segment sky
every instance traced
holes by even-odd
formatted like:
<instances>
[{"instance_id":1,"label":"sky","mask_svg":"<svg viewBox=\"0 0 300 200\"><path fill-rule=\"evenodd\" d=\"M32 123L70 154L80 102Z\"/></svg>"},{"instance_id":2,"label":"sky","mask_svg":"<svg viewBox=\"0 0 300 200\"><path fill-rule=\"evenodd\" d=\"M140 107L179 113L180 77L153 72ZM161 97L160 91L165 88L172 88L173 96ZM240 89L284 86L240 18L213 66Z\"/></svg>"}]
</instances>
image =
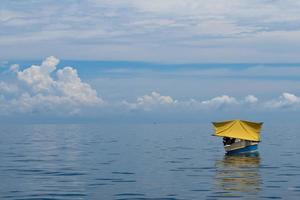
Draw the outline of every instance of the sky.
<instances>
[{"instance_id":1,"label":"sky","mask_svg":"<svg viewBox=\"0 0 300 200\"><path fill-rule=\"evenodd\" d=\"M289 0L230 0L166 0L162 1L124 0L65 0L61 1L39 0L1 0L0 5L0 121L5 123L12 122L109 122L144 121L151 122L170 121L183 122L212 121L241 118L262 121L267 119L296 120L300 109L300 56L300 2Z\"/></svg>"},{"instance_id":2,"label":"sky","mask_svg":"<svg viewBox=\"0 0 300 200\"><path fill-rule=\"evenodd\" d=\"M198 63L209 62L218 63L231 62L287 63L300 61L298 54L300 47L300 2L295 0L168 0L64 0L60 1L46 0L0 0L0 60L21 59L41 59L53 55L61 59L78 60L125 60L176 63Z\"/></svg>"},{"instance_id":3,"label":"sky","mask_svg":"<svg viewBox=\"0 0 300 200\"><path fill-rule=\"evenodd\" d=\"M162 64L138 62L104 61L75 61L61 60L53 55L39 61L24 61L19 63L9 62L4 63L0 69L0 116L1 122L106 122L188 122L225 120L241 118L251 120L263 121L268 120L297 120L300 109L299 83L300 79L300 64Z\"/></svg>"}]
</instances>

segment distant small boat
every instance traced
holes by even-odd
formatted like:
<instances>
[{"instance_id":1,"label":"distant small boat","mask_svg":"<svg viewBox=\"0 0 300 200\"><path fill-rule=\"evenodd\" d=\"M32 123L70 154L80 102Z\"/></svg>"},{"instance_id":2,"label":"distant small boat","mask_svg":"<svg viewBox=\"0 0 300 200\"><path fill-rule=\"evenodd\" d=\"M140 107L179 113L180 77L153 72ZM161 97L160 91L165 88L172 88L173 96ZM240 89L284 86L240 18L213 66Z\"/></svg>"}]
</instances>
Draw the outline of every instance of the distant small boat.
<instances>
[{"instance_id":1,"label":"distant small boat","mask_svg":"<svg viewBox=\"0 0 300 200\"><path fill-rule=\"evenodd\" d=\"M230 120L232 121L214 122L213 123L215 130L215 134L214 132L213 136L223 137L223 141L225 152L226 150L227 154L246 153L253 152L257 151L258 145L260 141L260 134L261 128L263 123L261 121L260 123L241 120Z\"/></svg>"}]
</instances>

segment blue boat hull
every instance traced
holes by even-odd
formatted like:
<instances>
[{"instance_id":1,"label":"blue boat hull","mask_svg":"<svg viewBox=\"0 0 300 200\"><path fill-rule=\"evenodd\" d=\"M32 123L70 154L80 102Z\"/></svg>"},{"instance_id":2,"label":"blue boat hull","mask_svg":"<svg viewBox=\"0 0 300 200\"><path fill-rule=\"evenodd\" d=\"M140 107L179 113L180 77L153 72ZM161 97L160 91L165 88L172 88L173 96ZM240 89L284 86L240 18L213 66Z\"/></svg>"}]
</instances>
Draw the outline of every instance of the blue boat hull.
<instances>
[{"instance_id":1,"label":"blue boat hull","mask_svg":"<svg viewBox=\"0 0 300 200\"><path fill-rule=\"evenodd\" d=\"M256 144L254 145L250 145L239 149L231 150L233 151L228 151L227 154L235 154L246 153L253 152L257 151L258 145Z\"/></svg>"}]
</instances>

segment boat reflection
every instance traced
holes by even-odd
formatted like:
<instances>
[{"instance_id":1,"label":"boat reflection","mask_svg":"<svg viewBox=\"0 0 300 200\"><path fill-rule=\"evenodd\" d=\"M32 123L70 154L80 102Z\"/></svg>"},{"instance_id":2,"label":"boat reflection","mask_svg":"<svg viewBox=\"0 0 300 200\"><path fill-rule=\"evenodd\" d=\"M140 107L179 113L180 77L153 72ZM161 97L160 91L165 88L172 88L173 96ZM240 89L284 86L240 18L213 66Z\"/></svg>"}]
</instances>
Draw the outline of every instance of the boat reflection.
<instances>
[{"instance_id":1,"label":"boat reflection","mask_svg":"<svg viewBox=\"0 0 300 200\"><path fill-rule=\"evenodd\" d=\"M258 153L248 153L250 154L236 155L225 155L223 159L216 162L216 174L215 179L217 190L219 191L221 190L228 194L228 193L232 193L236 195L246 196L251 195L257 195L260 189L261 179L259 169L260 161L260 157Z\"/></svg>"}]
</instances>

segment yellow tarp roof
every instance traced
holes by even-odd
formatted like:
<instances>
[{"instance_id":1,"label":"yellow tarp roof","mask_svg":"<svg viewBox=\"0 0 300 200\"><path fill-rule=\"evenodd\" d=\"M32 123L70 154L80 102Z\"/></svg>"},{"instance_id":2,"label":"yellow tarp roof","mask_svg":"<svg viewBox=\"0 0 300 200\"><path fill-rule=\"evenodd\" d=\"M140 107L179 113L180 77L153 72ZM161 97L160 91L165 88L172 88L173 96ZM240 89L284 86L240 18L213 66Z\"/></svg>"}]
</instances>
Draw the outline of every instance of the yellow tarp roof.
<instances>
[{"instance_id":1,"label":"yellow tarp roof","mask_svg":"<svg viewBox=\"0 0 300 200\"><path fill-rule=\"evenodd\" d=\"M228 137L241 139L253 141L260 141L260 131L263 123L259 123L246 121L242 120L230 120L232 121L217 122L213 122L213 123L215 130L214 136L224 137Z\"/></svg>"}]
</instances>

